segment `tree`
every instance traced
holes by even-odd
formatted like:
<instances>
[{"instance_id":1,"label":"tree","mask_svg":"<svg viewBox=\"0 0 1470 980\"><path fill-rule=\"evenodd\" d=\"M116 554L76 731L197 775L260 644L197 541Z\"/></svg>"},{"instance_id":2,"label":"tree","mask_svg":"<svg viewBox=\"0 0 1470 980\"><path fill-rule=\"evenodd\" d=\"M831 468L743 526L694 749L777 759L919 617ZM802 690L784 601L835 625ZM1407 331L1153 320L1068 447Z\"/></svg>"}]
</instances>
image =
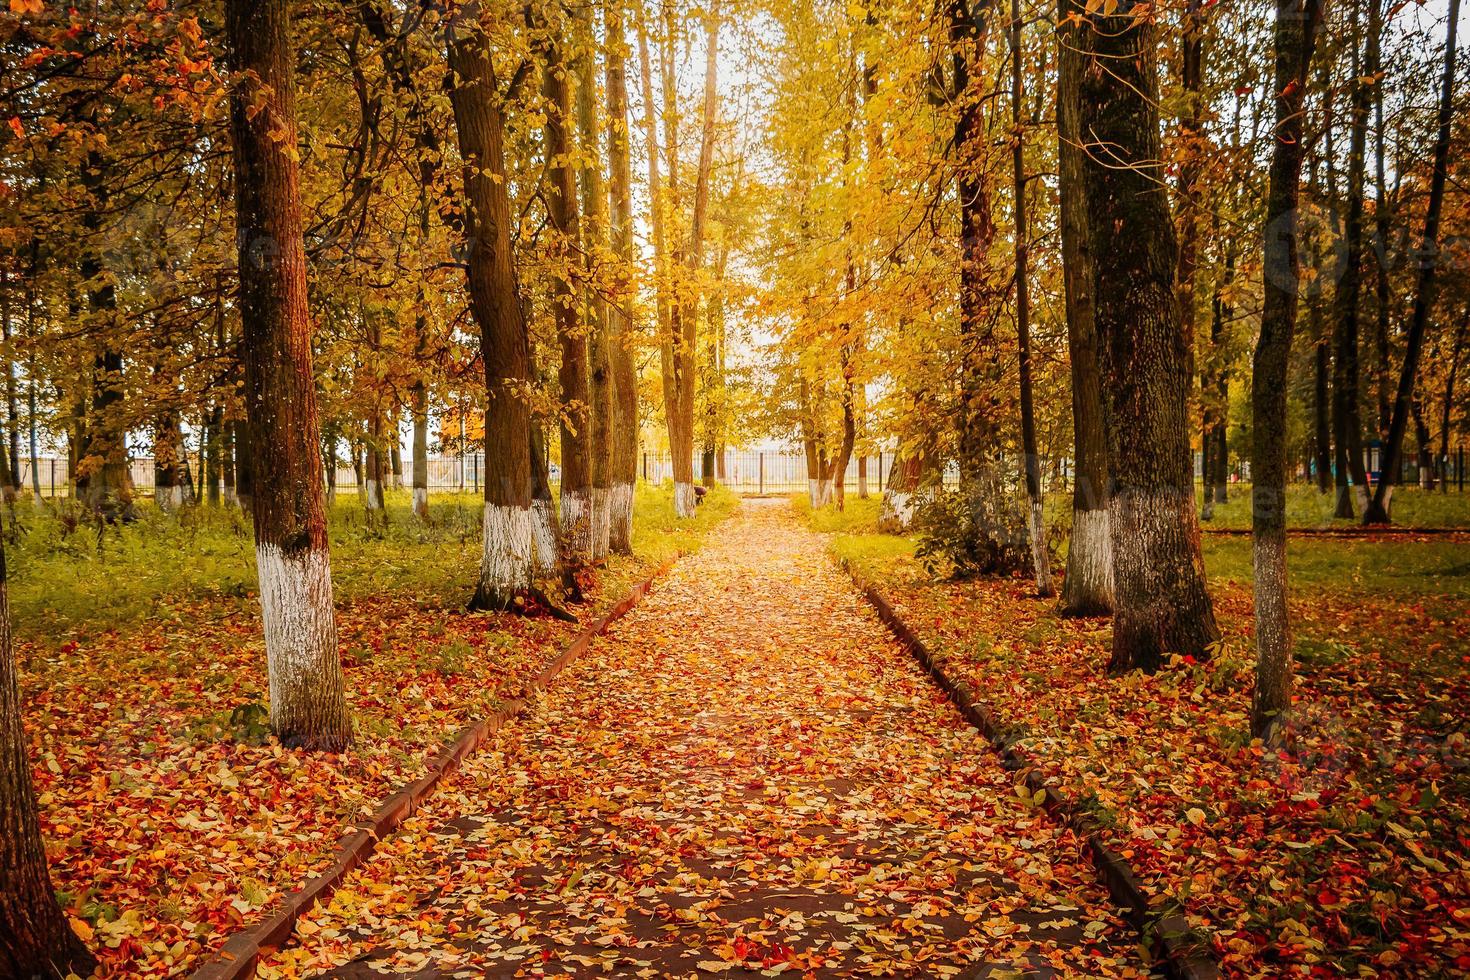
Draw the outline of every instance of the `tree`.
<instances>
[{"instance_id":1,"label":"tree","mask_svg":"<svg viewBox=\"0 0 1470 980\"><path fill-rule=\"evenodd\" d=\"M225 11L234 70L242 77L231 99L246 403L249 424L256 554L269 673L271 725L285 745L338 751L351 742L351 723L345 699L333 609L330 564L322 491L323 478L311 354L311 329L299 198L293 67L287 0L230 0Z\"/></svg>"},{"instance_id":2,"label":"tree","mask_svg":"<svg viewBox=\"0 0 1470 980\"><path fill-rule=\"evenodd\" d=\"M532 590L533 572L529 390L531 382L529 341L517 286L510 237L511 218L504 153L504 123L488 37L477 0L459 5L444 25L448 65L452 74L451 102L461 159L465 213L466 276L472 313L480 331L486 394L483 544L480 572L471 608L510 610L521 608L521 597Z\"/></svg>"},{"instance_id":3,"label":"tree","mask_svg":"<svg viewBox=\"0 0 1470 980\"><path fill-rule=\"evenodd\" d=\"M637 475L639 419L636 371L631 347L636 326L631 311L633 297L629 271L633 265L633 222L630 149L630 129L626 76L626 40L622 0L605 0L604 19L607 48L605 72L608 113L607 119L610 175L609 237L612 250L617 259L614 299L608 305L608 355L613 391L609 504L609 549L626 555L632 552L633 498ZM656 154L651 154L651 167L656 168Z\"/></svg>"},{"instance_id":4,"label":"tree","mask_svg":"<svg viewBox=\"0 0 1470 980\"><path fill-rule=\"evenodd\" d=\"M1174 291L1177 249L1166 189L1161 177L1154 7L1125 0L1112 12L1089 12L1084 18L1087 65L1077 92L1084 153L1083 184L1094 273L1095 321L1099 344L1102 403L1111 480L1110 521L1115 593L1114 640L1110 670L1157 669L1168 651L1204 659L1219 636L1205 582L1195 517L1188 428L1189 351Z\"/></svg>"},{"instance_id":5,"label":"tree","mask_svg":"<svg viewBox=\"0 0 1470 980\"><path fill-rule=\"evenodd\" d=\"M578 284L575 257L582 245L576 166L572 137L571 66L564 62L561 43L555 36L563 26L553 22L545 26L548 33L543 70L543 92L546 103L545 142L548 167L547 211L556 240L553 246L557 268L554 275L552 304L561 356L558 377L561 392L560 433L561 463L561 533L567 546L566 559L573 569L584 565L593 558L594 521L589 396L588 341L583 322L584 302Z\"/></svg>"},{"instance_id":6,"label":"tree","mask_svg":"<svg viewBox=\"0 0 1470 980\"><path fill-rule=\"evenodd\" d=\"M603 176L593 17L593 8L590 2L574 9L574 34L577 44L575 63L582 208L582 248L586 273L585 314L591 324L588 334L588 442L591 492L589 556L596 562L606 557L610 543L610 495L612 476L613 383L609 327L609 308L599 279L601 267L608 254L608 196Z\"/></svg>"},{"instance_id":7,"label":"tree","mask_svg":"<svg viewBox=\"0 0 1470 980\"><path fill-rule=\"evenodd\" d=\"M1252 710L1252 733L1269 744L1276 742L1289 719L1292 684L1291 645L1287 601L1286 531L1286 426L1289 361L1301 283L1298 205L1303 151L1303 119L1307 80L1324 0L1277 0L1275 24L1275 128L1266 205L1264 303L1260 333L1253 360L1252 409L1252 533L1257 661Z\"/></svg>"},{"instance_id":8,"label":"tree","mask_svg":"<svg viewBox=\"0 0 1470 980\"><path fill-rule=\"evenodd\" d=\"M1113 589L1109 514L1106 434L1103 427L1093 291L1094 277L1083 184L1084 153L1080 128L1078 91L1087 62L1080 33L1082 6L1074 0L1060 0L1058 11L1057 121L1059 174L1059 217L1072 398L1075 473L1072 504L1073 520L1060 608L1065 615L1083 616L1102 615L1112 611Z\"/></svg>"},{"instance_id":9,"label":"tree","mask_svg":"<svg viewBox=\"0 0 1470 980\"><path fill-rule=\"evenodd\" d=\"M1363 452L1359 406L1359 297L1363 259L1363 221L1366 168L1366 138L1371 98L1371 80L1363 78L1358 60L1362 39L1360 7L1379 0L1352 0L1353 60L1352 66L1350 138L1346 214L1344 218L1342 253L1333 300L1333 422L1338 495L1335 517L1353 518L1355 496L1359 508L1366 507L1368 488Z\"/></svg>"},{"instance_id":10,"label":"tree","mask_svg":"<svg viewBox=\"0 0 1470 980\"><path fill-rule=\"evenodd\" d=\"M1054 595L1044 523L1040 459L1037 446L1032 387L1028 253L1029 249L1026 201L1027 187L1024 159L1024 132L1022 112L1022 24L1019 0L1011 0L1011 23L1010 27L1012 136L1016 311L1019 358L1019 393L1024 477L1029 506L1029 531L1038 596L1047 597Z\"/></svg>"},{"instance_id":11,"label":"tree","mask_svg":"<svg viewBox=\"0 0 1470 980\"><path fill-rule=\"evenodd\" d=\"M58 902L51 882L39 820L26 737L22 722L21 696L11 636L7 570L3 542L0 542L0 975L8 977L64 977L71 973L89 975L96 961L71 928Z\"/></svg>"},{"instance_id":12,"label":"tree","mask_svg":"<svg viewBox=\"0 0 1470 980\"><path fill-rule=\"evenodd\" d=\"M1419 254L1414 303L1406 343L1406 351L1397 388L1383 466L1383 475L1363 518L1365 524L1388 524L1392 489L1400 464L1408 416L1413 406L1415 384L1439 263L1439 230L1447 177L1454 94L1455 62L1459 0L1450 0L1444 60L1430 190ZM1421 447L1428 441L1421 436Z\"/></svg>"}]
</instances>

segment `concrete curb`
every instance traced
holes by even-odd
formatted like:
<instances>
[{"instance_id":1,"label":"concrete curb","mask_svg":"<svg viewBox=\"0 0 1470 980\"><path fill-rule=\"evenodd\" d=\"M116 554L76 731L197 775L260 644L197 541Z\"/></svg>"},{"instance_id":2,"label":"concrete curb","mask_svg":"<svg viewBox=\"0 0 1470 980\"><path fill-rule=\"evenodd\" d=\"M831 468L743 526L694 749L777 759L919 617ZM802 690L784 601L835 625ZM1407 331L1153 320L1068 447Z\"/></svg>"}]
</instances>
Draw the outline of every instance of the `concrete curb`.
<instances>
[{"instance_id":1,"label":"concrete curb","mask_svg":"<svg viewBox=\"0 0 1470 980\"><path fill-rule=\"evenodd\" d=\"M1179 980L1218 980L1221 974L1206 941L1192 933L1186 919L1176 912L1158 913L1151 910L1161 904L1174 904L1167 895L1149 895L1126 860L1106 844L1100 825L1073 802L1046 785L1036 763L1023 752L1008 744L1003 730L993 713L969 684L948 674L926 645L898 615L885 598L844 560L841 564L896 638L916 659L972 725L982 732L1000 757L1005 769L1015 773L1032 796L1041 794L1043 807L1049 815L1073 829L1083 840L1099 878L1122 913L1160 957L1169 974Z\"/></svg>"},{"instance_id":2,"label":"concrete curb","mask_svg":"<svg viewBox=\"0 0 1470 980\"><path fill-rule=\"evenodd\" d=\"M467 726L452 743L431 760L424 775L388 797L371 816L353 825L354 829L341 840L331 866L283 899L281 908L269 918L230 936L217 952L189 975L189 980L252 980L261 952L278 948L291 938L297 922L319 902L328 900L344 879L374 851L378 842L391 834L431 796L443 778L451 774L487 740L508 723L524 714L528 706L523 699L514 699L492 714ZM601 634L640 603L657 579L669 570L678 556L660 565L607 612L583 629L531 682L534 689L544 689Z\"/></svg>"}]
</instances>

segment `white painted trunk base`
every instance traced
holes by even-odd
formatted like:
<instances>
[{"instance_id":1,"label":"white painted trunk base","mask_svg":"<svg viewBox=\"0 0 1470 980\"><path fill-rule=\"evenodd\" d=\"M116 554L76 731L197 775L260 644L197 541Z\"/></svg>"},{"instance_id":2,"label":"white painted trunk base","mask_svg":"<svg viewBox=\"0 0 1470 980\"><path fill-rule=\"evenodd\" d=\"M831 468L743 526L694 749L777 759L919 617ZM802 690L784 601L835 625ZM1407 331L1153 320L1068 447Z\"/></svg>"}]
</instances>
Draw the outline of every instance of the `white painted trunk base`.
<instances>
[{"instance_id":1,"label":"white painted trunk base","mask_svg":"<svg viewBox=\"0 0 1470 980\"><path fill-rule=\"evenodd\" d=\"M413 488L413 509L416 514L427 518L428 510L428 488L420 487Z\"/></svg>"},{"instance_id":2,"label":"white painted trunk base","mask_svg":"<svg viewBox=\"0 0 1470 980\"><path fill-rule=\"evenodd\" d=\"M1353 493L1359 515L1366 510L1370 501L1368 491L1366 486L1353 485Z\"/></svg>"},{"instance_id":3,"label":"white painted trunk base","mask_svg":"<svg viewBox=\"0 0 1470 980\"><path fill-rule=\"evenodd\" d=\"M530 512L530 527L533 567L536 575L543 576L554 575L558 569L559 556L557 552L556 518L552 501L548 499L538 499L533 502Z\"/></svg>"},{"instance_id":4,"label":"white painted trunk base","mask_svg":"<svg viewBox=\"0 0 1470 980\"><path fill-rule=\"evenodd\" d=\"M367 509L372 510L379 510L383 509L383 499L381 487L377 481L370 478L366 481L366 495L365 504Z\"/></svg>"},{"instance_id":5,"label":"white painted trunk base","mask_svg":"<svg viewBox=\"0 0 1470 980\"><path fill-rule=\"evenodd\" d=\"M611 491L607 488L594 487L591 492L591 555L594 560L602 560L608 555L610 546L610 499Z\"/></svg>"},{"instance_id":6,"label":"white painted trunk base","mask_svg":"<svg viewBox=\"0 0 1470 980\"><path fill-rule=\"evenodd\" d=\"M696 499L693 483L676 483L674 497L675 515L679 518L691 518L695 515Z\"/></svg>"},{"instance_id":7,"label":"white painted trunk base","mask_svg":"<svg viewBox=\"0 0 1470 980\"><path fill-rule=\"evenodd\" d=\"M256 553L263 627L267 658L271 726L278 732L290 734L310 724L309 716L317 708L343 699L343 692L334 616L329 553L312 549L290 556L274 544L257 544Z\"/></svg>"},{"instance_id":8,"label":"white painted trunk base","mask_svg":"<svg viewBox=\"0 0 1470 980\"><path fill-rule=\"evenodd\" d=\"M482 559L480 576L481 592L498 600L507 599L518 590L529 587L533 579L533 525L535 521L531 508L496 505L488 502L484 506Z\"/></svg>"},{"instance_id":9,"label":"white painted trunk base","mask_svg":"<svg viewBox=\"0 0 1470 980\"><path fill-rule=\"evenodd\" d=\"M177 510L183 506L184 494L182 486L158 488L155 492L155 500L158 505L165 510ZM36 497L38 501L42 498Z\"/></svg>"},{"instance_id":10,"label":"white painted trunk base","mask_svg":"<svg viewBox=\"0 0 1470 980\"><path fill-rule=\"evenodd\" d=\"M609 516L609 547L611 551L622 554L631 553L632 544L634 487L631 483L622 483L616 485L609 490L608 512Z\"/></svg>"},{"instance_id":11,"label":"white painted trunk base","mask_svg":"<svg viewBox=\"0 0 1470 980\"><path fill-rule=\"evenodd\" d=\"M577 562L586 562L593 554L593 526L594 522L592 490L579 490L563 491L561 495L561 522L562 532L569 555Z\"/></svg>"},{"instance_id":12,"label":"white painted trunk base","mask_svg":"<svg viewBox=\"0 0 1470 980\"><path fill-rule=\"evenodd\" d=\"M884 493L880 507L879 526L886 530L907 531L912 521L916 507L914 495L908 492L888 489Z\"/></svg>"},{"instance_id":13,"label":"white painted trunk base","mask_svg":"<svg viewBox=\"0 0 1470 980\"><path fill-rule=\"evenodd\" d=\"M1394 485L1390 484L1385 487L1384 494L1384 512L1391 516L1392 515L1391 504L1394 491Z\"/></svg>"}]
</instances>

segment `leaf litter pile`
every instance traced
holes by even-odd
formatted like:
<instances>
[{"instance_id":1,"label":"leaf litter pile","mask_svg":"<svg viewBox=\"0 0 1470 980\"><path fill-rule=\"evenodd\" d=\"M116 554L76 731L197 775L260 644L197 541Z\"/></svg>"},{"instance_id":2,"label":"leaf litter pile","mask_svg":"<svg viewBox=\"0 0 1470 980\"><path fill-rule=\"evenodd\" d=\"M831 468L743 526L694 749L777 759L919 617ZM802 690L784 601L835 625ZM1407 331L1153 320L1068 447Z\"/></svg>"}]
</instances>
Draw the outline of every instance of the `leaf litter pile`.
<instances>
[{"instance_id":1,"label":"leaf litter pile","mask_svg":"<svg viewBox=\"0 0 1470 980\"><path fill-rule=\"evenodd\" d=\"M720 530L704 551L683 561L641 606L559 677L531 717L508 726L299 928L296 941L261 964L261 977L765 976L1148 976L1130 929L1111 911L1073 835L1052 824L869 611L813 534L796 526L784 507L753 506Z\"/></svg>"},{"instance_id":2,"label":"leaf litter pile","mask_svg":"<svg viewBox=\"0 0 1470 980\"><path fill-rule=\"evenodd\" d=\"M365 816L398 787L423 775L426 761L470 723L492 711L559 653L579 627L550 620L466 613L422 596L388 594L338 604L338 626L348 698L357 728L355 748L337 755L287 751L266 733L264 648L254 602L199 601L170 607L173 615L137 629L85 633L18 643L40 809L57 888L77 930L100 956L99 976L136 977L182 974L231 933L263 918L280 895L324 869L347 825ZM603 570L584 618L621 596L652 567L643 560L619 559Z\"/></svg>"},{"instance_id":3,"label":"leaf litter pile","mask_svg":"<svg viewBox=\"0 0 1470 980\"><path fill-rule=\"evenodd\" d=\"M1470 976L1470 772L1466 704L1470 702L1470 609L1460 596L1310 591L1293 598L1291 609L1298 665L1297 717L1285 751L1265 751L1248 736L1253 675L1252 610L1249 588L1228 580L1211 583L1224 642L1208 664L1184 657L1156 675L1106 676L1112 629L1106 619L1066 620L1024 580L933 581L910 557L890 554L858 563L951 674L967 679L1051 782L1092 811L1145 881L1181 900L1193 924L1208 928L1227 976Z\"/></svg>"}]
</instances>

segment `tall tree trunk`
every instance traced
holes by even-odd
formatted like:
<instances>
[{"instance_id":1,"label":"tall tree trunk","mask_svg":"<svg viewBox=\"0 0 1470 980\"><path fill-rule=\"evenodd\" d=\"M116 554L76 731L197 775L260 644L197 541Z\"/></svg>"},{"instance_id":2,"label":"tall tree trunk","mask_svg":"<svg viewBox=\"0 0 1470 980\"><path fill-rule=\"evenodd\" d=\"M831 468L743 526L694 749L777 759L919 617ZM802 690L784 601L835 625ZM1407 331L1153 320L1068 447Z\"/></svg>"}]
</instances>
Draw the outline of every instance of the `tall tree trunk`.
<instances>
[{"instance_id":1,"label":"tall tree trunk","mask_svg":"<svg viewBox=\"0 0 1470 980\"><path fill-rule=\"evenodd\" d=\"M366 509L370 518L384 511L384 490L387 476L387 472L383 418L381 410L376 405L372 407L368 422L366 492Z\"/></svg>"},{"instance_id":2,"label":"tall tree trunk","mask_svg":"<svg viewBox=\"0 0 1470 980\"><path fill-rule=\"evenodd\" d=\"M1297 215L1303 148L1303 110L1306 82L1324 0L1277 0L1275 23L1275 139L1270 167L1264 250L1265 294L1260 333L1253 360L1252 409L1252 526L1257 662L1252 711L1252 733L1270 744L1276 742L1288 720L1292 686L1291 644L1287 604L1286 532L1286 431L1289 361L1301 283Z\"/></svg>"},{"instance_id":3,"label":"tall tree trunk","mask_svg":"<svg viewBox=\"0 0 1470 980\"><path fill-rule=\"evenodd\" d=\"M231 128L233 136L246 408L250 431L256 551L268 667L271 726L285 745L336 751L351 743L352 733L338 652L322 486L323 480L311 350L311 332L298 181L293 65L287 0L227 0L225 17L233 67L244 82L231 93Z\"/></svg>"},{"instance_id":4,"label":"tall tree trunk","mask_svg":"<svg viewBox=\"0 0 1470 980\"><path fill-rule=\"evenodd\" d=\"M1420 248L1417 253L1419 264L1413 308L1383 463L1383 475L1364 517L1364 524L1387 524L1392 491L1402 456L1404 435L1412 403L1429 311L1434 298L1435 276L1441 261L1439 253L1439 228L1447 178L1449 146L1452 125L1459 0L1450 0L1444 65L1430 190Z\"/></svg>"},{"instance_id":5,"label":"tall tree trunk","mask_svg":"<svg viewBox=\"0 0 1470 980\"><path fill-rule=\"evenodd\" d=\"M1037 445L1033 403L1029 305L1028 233L1022 106L1022 24L1019 0L1011 0L1011 83L1013 186L1015 253L1016 320L1019 350L1019 388L1022 446L1025 483L1029 506L1029 528L1037 592L1042 598L1054 595L1044 520L1040 457Z\"/></svg>"},{"instance_id":6,"label":"tall tree trunk","mask_svg":"<svg viewBox=\"0 0 1470 980\"><path fill-rule=\"evenodd\" d=\"M19 978L65 977L70 973L90 976L96 960L71 929L57 901L49 873L33 784L27 739L22 722L22 700L11 635L7 572L3 544L0 540L0 976Z\"/></svg>"},{"instance_id":7,"label":"tall tree trunk","mask_svg":"<svg viewBox=\"0 0 1470 980\"><path fill-rule=\"evenodd\" d=\"M622 0L604 0L604 29L607 42L605 77L608 107L608 137L610 172L609 236L612 249L617 259L616 301L608 307L608 349L613 391L612 460L609 495L609 550L621 554L632 554L634 488L636 483L639 433L637 375L632 349L636 325L632 319L633 284L630 277L634 259L629 118L626 75L626 40ZM661 216L656 230L656 244L662 250ZM650 165L656 172L657 156L650 143ZM655 179L649 186L658 187Z\"/></svg>"},{"instance_id":8,"label":"tall tree trunk","mask_svg":"<svg viewBox=\"0 0 1470 980\"><path fill-rule=\"evenodd\" d=\"M1174 286L1178 257L1168 198L1159 170L1160 151L1155 26L1131 0L1123 0L1112 15L1089 14L1081 31L1094 64L1110 66L1084 71L1079 87L1080 129L1088 147L1103 148L1085 156L1083 171L1094 272L1095 320L1099 342L1103 411L1112 483L1110 522L1115 590L1114 640L1110 670L1158 669L1167 651L1205 659L1219 636L1205 582L1194 508L1190 442L1188 437L1189 343L1182 326Z\"/></svg>"},{"instance_id":9,"label":"tall tree trunk","mask_svg":"<svg viewBox=\"0 0 1470 980\"><path fill-rule=\"evenodd\" d=\"M575 569L586 565L593 556L593 494L589 397L588 340L583 328L583 300L579 286L578 251L581 246L581 226L571 128L573 124L569 71L558 39L547 44L543 79L546 108L545 136L548 165L547 211L554 234L558 266L554 275L552 303L560 349L559 381L561 405L560 443L561 451L561 532L566 545L566 564Z\"/></svg>"},{"instance_id":10,"label":"tall tree trunk","mask_svg":"<svg viewBox=\"0 0 1470 980\"><path fill-rule=\"evenodd\" d=\"M510 240L511 216L503 147L504 128L488 36L482 24L478 0L463 3L446 28L449 67L453 77L451 99L463 169L462 174L466 204L467 279L473 315L480 329L488 405L486 413L483 545L481 568L472 607L479 609L517 609L520 595L531 589L533 574L530 438L530 411L524 395L531 383L529 339L519 299Z\"/></svg>"},{"instance_id":11,"label":"tall tree trunk","mask_svg":"<svg viewBox=\"0 0 1470 980\"><path fill-rule=\"evenodd\" d=\"M429 520L428 491L428 385L421 377L415 381L411 389L412 443L412 505L414 514L422 521Z\"/></svg>"},{"instance_id":12,"label":"tall tree trunk","mask_svg":"<svg viewBox=\"0 0 1470 980\"><path fill-rule=\"evenodd\" d=\"M1372 86L1362 78L1359 58L1363 37L1360 22L1361 6L1378 0L1352 0L1353 70L1347 200L1342 253L1334 297L1334 434L1338 495L1336 517L1349 518L1355 515L1354 497L1359 508L1367 504L1367 478L1363 457L1362 430L1359 407L1359 297L1363 259L1363 219L1366 166L1366 141Z\"/></svg>"},{"instance_id":13,"label":"tall tree trunk","mask_svg":"<svg viewBox=\"0 0 1470 980\"><path fill-rule=\"evenodd\" d=\"M1203 438L1204 450L1202 520L1212 520L1214 505L1227 501L1228 453L1229 360L1227 346L1227 326L1233 315L1232 307L1227 297L1234 280L1234 242L1227 246L1222 280L1212 300L1210 340L1211 350L1206 366L1200 371L1204 427Z\"/></svg>"},{"instance_id":14,"label":"tall tree trunk","mask_svg":"<svg viewBox=\"0 0 1470 980\"><path fill-rule=\"evenodd\" d=\"M588 339L588 439L590 470L590 557L598 562L607 556L610 545L610 491L612 480L613 387L609 327L609 308L602 291L600 272L608 254L608 220L607 191L603 180L593 5L589 2L574 7L574 34L578 47L576 58L578 132L581 152L582 244L588 278L585 290L587 315L592 319Z\"/></svg>"},{"instance_id":15,"label":"tall tree trunk","mask_svg":"<svg viewBox=\"0 0 1470 980\"><path fill-rule=\"evenodd\" d=\"M706 12L706 56L700 150L697 165L688 238L674 249L673 263L678 269L680 284L670 305L670 325L664 339L664 394L675 487L675 514L682 519L695 514L693 458L695 388L697 383L697 289L694 281L703 265L710 173L713 157L717 101L718 36L720 20L719 2L714 2ZM674 71L675 4L667 4L662 69L670 205L676 214L679 208L678 169L677 89Z\"/></svg>"},{"instance_id":16,"label":"tall tree trunk","mask_svg":"<svg viewBox=\"0 0 1470 980\"><path fill-rule=\"evenodd\" d=\"M109 206L105 166L100 152L90 151L82 169L82 183L92 197L83 218L88 244L80 263L80 274L86 284L90 313L99 323L92 328L100 335L103 346L95 355L91 379L91 401L76 449L77 468L72 471L77 495L93 513L107 520L132 519L134 512L127 456L124 393L124 361L122 352L110 346L117 313L116 289L104 266L99 250L103 227L103 217Z\"/></svg>"},{"instance_id":17,"label":"tall tree trunk","mask_svg":"<svg viewBox=\"0 0 1470 980\"><path fill-rule=\"evenodd\" d=\"M1378 76L1382 70L1383 0L1369 0L1369 31L1365 69L1367 74L1376 79L1373 89L1375 125L1375 236L1374 245L1375 271L1374 388L1377 404L1376 432L1379 438L1386 438L1391 422L1388 383L1390 369L1390 309L1391 305L1389 248L1390 220L1387 191L1385 149L1386 137L1383 106L1385 79Z\"/></svg>"},{"instance_id":18,"label":"tall tree trunk","mask_svg":"<svg viewBox=\"0 0 1470 980\"><path fill-rule=\"evenodd\" d=\"M1075 473L1072 529L1060 607L1063 616L1103 616L1113 609L1113 586L1109 514L1106 434L1103 427L1094 302L1094 275L1083 181L1084 150L1081 141L1078 88L1087 65L1074 13L1081 15L1083 6L1075 0L1058 0L1058 74L1057 111L1060 225L1072 395Z\"/></svg>"},{"instance_id":19,"label":"tall tree trunk","mask_svg":"<svg viewBox=\"0 0 1470 980\"><path fill-rule=\"evenodd\" d=\"M1441 446L1438 464L1438 471L1441 493L1448 492L1449 478L1450 443L1452 430L1452 414L1457 376L1465 350L1467 331L1470 331L1470 304L1462 315L1454 337L1451 360L1446 377L1441 420Z\"/></svg>"}]
</instances>

